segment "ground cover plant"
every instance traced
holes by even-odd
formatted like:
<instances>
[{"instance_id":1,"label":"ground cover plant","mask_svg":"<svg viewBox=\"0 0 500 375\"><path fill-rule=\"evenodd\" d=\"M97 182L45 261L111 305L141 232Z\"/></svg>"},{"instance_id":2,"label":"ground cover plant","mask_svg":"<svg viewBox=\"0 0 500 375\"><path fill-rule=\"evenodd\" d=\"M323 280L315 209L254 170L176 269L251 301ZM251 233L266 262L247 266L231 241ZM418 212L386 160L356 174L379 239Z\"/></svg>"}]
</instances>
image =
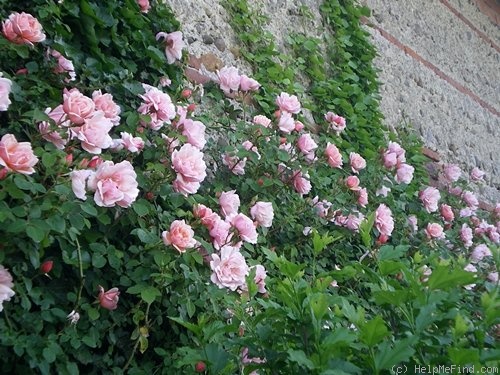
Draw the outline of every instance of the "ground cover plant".
<instances>
[{"instance_id":1,"label":"ground cover plant","mask_svg":"<svg viewBox=\"0 0 500 375\"><path fill-rule=\"evenodd\" d=\"M348 1L326 0L321 8L333 36L326 58L319 50L319 41L298 33L288 37L295 57L281 56L269 35L259 31L265 19L242 0L226 3L241 39L243 56L254 64L254 74L245 75L234 67L223 67L206 86L188 84L183 75L186 57L182 32L171 11L163 3L129 0L62 2L37 0L0 3L2 34L0 38L0 221L3 240L0 249L0 368L2 373L119 374L192 374L360 374L387 373L401 366L444 365L493 369L500 357L498 283L499 206L492 212L482 210L470 186L485 178L481 170L463 171L455 165L442 164L438 182L426 177L420 141L408 129L397 135L384 131L377 105L377 82L371 63L374 53L358 20L367 11ZM304 111L313 113L314 123L307 122Z\"/></svg>"}]
</instances>

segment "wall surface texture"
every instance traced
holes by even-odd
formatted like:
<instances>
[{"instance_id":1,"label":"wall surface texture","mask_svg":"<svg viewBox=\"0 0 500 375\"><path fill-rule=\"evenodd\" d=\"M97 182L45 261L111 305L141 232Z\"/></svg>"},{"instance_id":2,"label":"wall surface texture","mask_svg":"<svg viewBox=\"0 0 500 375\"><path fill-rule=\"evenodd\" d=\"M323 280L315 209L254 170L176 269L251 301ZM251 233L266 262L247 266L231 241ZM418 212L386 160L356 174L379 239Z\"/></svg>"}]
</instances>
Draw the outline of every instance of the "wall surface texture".
<instances>
[{"instance_id":1,"label":"wall surface texture","mask_svg":"<svg viewBox=\"0 0 500 375\"><path fill-rule=\"evenodd\" d=\"M476 165L486 172L487 183L479 188L483 199L491 203L500 202L500 2L496 0L360 0L360 3L372 9L372 14L364 22L379 53L375 63L378 69L381 86L381 107L387 127L396 129L403 123L410 123L419 132L428 148L437 152L441 161L459 164L466 172ZM193 74L204 73L208 75L225 65L239 67L242 73L252 74L248 66L239 58L237 41L229 23L229 15L218 0L167 0L181 23L189 53L193 58ZM298 31L321 39L324 34L319 7L321 0L255 0L248 3L269 17L267 30L273 34L280 49L286 52L286 37L290 31ZM299 10L301 6L307 6L313 17L301 17Z\"/></svg>"}]
</instances>

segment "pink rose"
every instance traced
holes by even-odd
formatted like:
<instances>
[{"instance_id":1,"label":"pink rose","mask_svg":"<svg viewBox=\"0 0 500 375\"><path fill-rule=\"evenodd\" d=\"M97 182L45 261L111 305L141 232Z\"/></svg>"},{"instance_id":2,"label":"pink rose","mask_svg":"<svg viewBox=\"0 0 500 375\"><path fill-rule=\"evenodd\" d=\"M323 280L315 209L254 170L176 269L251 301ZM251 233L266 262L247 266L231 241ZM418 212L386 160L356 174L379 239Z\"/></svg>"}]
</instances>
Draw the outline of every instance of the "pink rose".
<instances>
[{"instance_id":1,"label":"pink rose","mask_svg":"<svg viewBox=\"0 0 500 375\"><path fill-rule=\"evenodd\" d=\"M346 184L347 188L353 191L357 191L361 189L361 187L359 187L359 182L360 184L359 178L356 176L348 176L345 181L345 186Z\"/></svg>"},{"instance_id":2,"label":"pink rose","mask_svg":"<svg viewBox=\"0 0 500 375\"><path fill-rule=\"evenodd\" d=\"M204 154L197 148L188 143L182 146L179 150L175 150L172 154L172 164L173 168L177 173L182 175L183 180L187 182L196 182L200 183L206 178L206 165L203 159Z\"/></svg>"},{"instance_id":3,"label":"pink rose","mask_svg":"<svg viewBox=\"0 0 500 375\"><path fill-rule=\"evenodd\" d=\"M213 243L216 248L220 248L225 245L231 240L232 236L230 232L231 224L217 217L212 223L212 227L209 229L209 233L212 239Z\"/></svg>"},{"instance_id":4,"label":"pink rose","mask_svg":"<svg viewBox=\"0 0 500 375\"><path fill-rule=\"evenodd\" d=\"M214 213L211 209L202 204L199 204L194 207L193 212L194 217L199 218L201 222L202 226L203 225L210 231L213 227L216 220L221 220L221 219L218 214Z\"/></svg>"},{"instance_id":5,"label":"pink rose","mask_svg":"<svg viewBox=\"0 0 500 375\"><path fill-rule=\"evenodd\" d=\"M7 78L2 78L3 75L0 71L0 111L7 111L8 108L11 103L9 96L11 90L12 82L11 80Z\"/></svg>"},{"instance_id":6,"label":"pink rose","mask_svg":"<svg viewBox=\"0 0 500 375\"><path fill-rule=\"evenodd\" d=\"M49 48L50 55L53 57L57 59L57 61L58 65L54 68L54 72L57 73L68 73L70 78L65 80L66 82L73 81L77 78L76 77L74 66L72 62L62 55L59 51L55 50L50 50Z\"/></svg>"},{"instance_id":7,"label":"pink rose","mask_svg":"<svg viewBox=\"0 0 500 375\"><path fill-rule=\"evenodd\" d=\"M125 149L126 149L130 152L137 153L143 150L145 144L144 140L140 137L134 137L130 134L126 132L121 132L121 143Z\"/></svg>"},{"instance_id":8,"label":"pink rose","mask_svg":"<svg viewBox=\"0 0 500 375\"><path fill-rule=\"evenodd\" d=\"M362 207L366 207L366 206L368 203L368 195L367 190L366 188L362 188L357 192L358 194L357 203Z\"/></svg>"},{"instance_id":9,"label":"pink rose","mask_svg":"<svg viewBox=\"0 0 500 375\"><path fill-rule=\"evenodd\" d=\"M269 127L271 123L271 120L265 116L261 115L255 115L253 119L253 123L256 125L260 125L265 127Z\"/></svg>"},{"instance_id":10,"label":"pink rose","mask_svg":"<svg viewBox=\"0 0 500 375\"><path fill-rule=\"evenodd\" d=\"M150 5L149 0L137 0L137 4L138 4L142 13L148 13L148 12L150 9Z\"/></svg>"},{"instance_id":11,"label":"pink rose","mask_svg":"<svg viewBox=\"0 0 500 375\"><path fill-rule=\"evenodd\" d=\"M353 214L349 214L345 219L345 221L343 221L343 226L344 226L348 229L354 232L358 232L361 224L365 218L363 214L359 213L357 215Z\"/></svg>"},{"instance_id":12,"label":"pink rose","mask_svg":"<svg viewBox=\"0 0 500 375\"><path fill-rule=\"evenodd\" d=\"M172 184L173 190L176 192L180 193L185 196L196 193L200 187L200 182L192 181L186 181L182 174L178 174Z\"/></svg>"},{"instance_id":13,"label":"pink rose","mask_svg":"<svg viewBox=\"0 0 500 375\"><path fill-rule=\"evenodd\" d=\"M278 126L280 130L287 134L292 132L295 128L295 122L293 118L292 119L292 114L288 112L281 112L281 114L279 118Z\"/></svg>"},{"instance_id":14,"label":"pink rose","mask_svg":"<svg viewBox=\"0 0 500 375\"><path fill-rule=\"evenodd\" d=\"M145 92L143 95L139 95L144 101L138 109L139 114L150 115L151 121L147 125L154 130L158 130L165 124L170 124L172 119L174 119L176 115L176 109L169 95L154 87L144 84L143 85Z\"/></svg>"},{"instance_id":15,"label":"pink rose","mask_svg":"<svg viewBox=\"0 0 500 375\"><path fill-rule=\"evenodd\" d=\"M258 288L258 292L263 294L267 292L265 286L266 286L265 281L267 274L265 269L264 266L260 265L261 264L250 267L250 271L255 268L255 274L254 281Z\"/></svg>"},{"instance_id":16,"label":"pink rose","mask_svg":"<svg viewBox=\"0 0 500 375\"><path fill-rule=\"evenodd\" d=\"M111 161L106 161L99 165L99 166L94 174L89 177L88 182L88 186L90 190L95 191L94 200L98 206L105 207L112 207L116 205L124 208L128 207L134 202L137 197L139 192L138 188L138 184L136 180L137 175L129 161L125 161L115 164Z\"/></svg>"},{"instance_id":17,"label":"pink rose","mask_svg":"<svg viewBox=\"0 0 500 375\"><path fill-rule=\"evenodd\" d=\"M15 295L15 293L12 288L14 288L13 279L7 268L6 270L3 265L0 265L0 312L3 311L3 302L8 301Z\"/></svg>"},{"instance_id":18,"label":"pink rose","mask_svg":"<svg viewBox=\"0 0 500 375\"><path fill-rule=\"evenodd\" d=\"M159 39L164 38L165 48L165 52L167 59L168 64L173 64L177 60L182 60L182 50L185 46L183 39L183 35L181 31L176 31L171 33L160 32L156 34L156 40L161 40Z\"/></svg>"},{"instance_id":19,"label":"pink rose","mask_svg":"<svg viewBox=\"0 0 500 375\"><path fill-rule=\"evenodd\" d=\"M261 85L255 79L249 78L249 77L245 75L241 75L240 78L240 82L239 84L240 90L244 92L249 91L257 91Z\"/></svg>"},{"instance_id":20,"label":"pink rose","mask_svg":"<svg viewBox=\"0 0 500 375\"><path fill-rule=\"evenodd\" d=\"M43 121L37 125L42 138L54 144L56 148L63 150L67 142L70 137L70 135L74 133L64 128L69 128L71 124L67 117L62 105L60 105L51 110L50 106L44 111L55 124L58 129L64 129L65 136L64 138L58 130L52 131L54 127L51 123L47 121Z\"/></svg>"},{"instance_id":21,"label":"pink rose","mask_svg":"<svg viewBox=\"0 0 500 375\"><path fill-rule=\"evenodd\" d=\"M394 153L388 152L386 151L383 155L383 163L385 168L390 169L391 169L397 165L397 155Z\"/></svg>"},{"instance_id":22,"label":"pink rose","mask_svg":"<svg viewBox=\"0 0 500 375\"><path fill-rule=\"evenodd\" d=\"M297 120L296 120L294 124L295 124L295 126L294 130L298 132L302 131L305 127L305 125L301 122Z\"/></svg>"},{"instance_id":23,"label":"pink rose","mask_svg":"<svg viewBox=\"0 0 500 375\"><path fill-rule=\"evenodd\" d=\"M87 199L86 194L86 188L88 179L94 172L90 170L75 170L70 173L70 177L72 182L72 189L76 197L80 199L85 201Z\"/></svg>"},{"instance_id":24,"label":"pink rose","mask_svg":"<svg viewBox=\"0 0 500 375\"><path fill-rule=\"evenodd\" d=\"M240 206L240 199L238 195L235 190L230 190L232 191L222 192L219 198L219 203L221 207L222 213L225 218L231 217L237 214Z\"/></svg>"},{"instance_id":25,"label":"pink rose","mask_svg":"<svg viewBox=\"0 0 500 375\"><path fill-rule=\"evenodd\" d=\"M282 92L276 99L276 103L281 111L295 114L299 113L301 109L301 105L298 99L295 95L289 95L288 93Z\"/></svg>"},{"instance_id":26,"label":"pink rose","mask_svg":"<svg viewBox=\"0 0 500 375\"><path fill-rule=\"evenodd\" d=\"M84 123L86 119L91 118L95 111L95 105L91 98L84 96L76 87L68 91L65 87L63 95L63 110L67 115L70 121L77 125L80 125Z\"/></svg>"},{"instance_id":27,"label":"pink rose","mask_svg":"<svg viewBox=\"0 0 500 375\"><path fill-rule=\"evenodd\" d=\"M412 180L413 179L414 167L404 163L401 163L397 169L395 178L396 182L400 183L409 184Z\"/></svg>"},{"instance_id":28,"label":"pink rose","mask_svg":"<svg viewBox=\"0 0 500 375\"><path fill-rule=\"evenodd\" d=\"M268 228L272 226L272 222L274 217L273 207L271 202L265 202L259 201L254 204L250 210L251 217L256 221L258 225Z\"/></svg>"},{"instance_id":29,"label":"pink rose","mask_svg":"<svg viewBox=\"0 0 500 375\"><path fill-rule=\"evenodd\" d=\"M218 75L220 89L224 91L225 94L230 94L239 90L240 85L241 77L238 72L238 69L234 67L224 67L219 71L217 71L217 77Z\"/></svg>"},{"instance_id":30,"label":"pink rose","mask_svg":"<svg viewBox=\"0 0 500 375\"><path fill-rule=\"evenodd\" d=\"M405 155L405 151L398 143L394 142L389 142L388 147L383 156L384 164L386 168L390 169L405 162L406 160Z\"/></svg>"},{"instance_id":31,"label":"pink rose","mask_svg":"<svg viewBox=\"0 0 500 375\"><path fill-rule=\"evenodd\" d=\"M183 130L181 134L187 137L187 142L201 150L205 146L206 142L205 135L205 131L206 127L202 122L198 121L194 121L190 119L186 119L182 125Z\"/></svg>"},{"instance_id":32,"label":"pink rose","mask_svg":"<svg viewBox=\"0 0 500 375\"><path fill-rule=\"evenodd\" d=\"M325 156L327 157L327 161L330 166L334 168L341 168L343 164L342 157L338 149L335 145L328 142L325 151Z\"/></svg>"},{"instance_id":33,"label":"pink rose","mask_svg":"<svg viewBox=\"0 0 500 375\"><path fill-rule=\"evenodd\" d=\"M388 193L392 190L391 189L385 186L383 186L376 190L376 196L380 196L387 197Z\"/></svg>"},{"instance_id":34,"label":"pink rose","mask_svg":"<svg viewBox=\"0 0 500 375\"><path fill-rule=\"evenodd\" d=\"M414 233L418 231L418 220L416 216L414 215L410 215L407 220L408 224Z\"/></svg>"},{"instance_id":35,"label":"pink rose","mask_svg":"<svg viewBox=\"0 0 500 375\"><path fill-rule=\"evenodd\" d=\"M247 158L240 159L240 158L236 156L229 153L225 153L222 158L223 164L227 166L233 174L238 175L243 175L245 174L245 170L246 162Z\"/></svg>"},{"instance_id":36,"label":"pink rose","mask_svg":"<svg viewBox=\"0 0 500 375\"><path fill-rule=\"evenodd\" d=\"M358 154L359 153L351 152L349 156L350 161L350 165L353 172L357 174L361 170L365 168L366 167L366 163L365 159Z\"/></svg>"},{"instance_id":37,"label":"pink rose","mask_svg":"<svg viewBox=\"0 0 500 375\"><path fill-rule=\"evenodd\" d=\"M498 272L491 272L487 275L487 279L491 282L494 283L498 283L499 279L499 275Z\"/></svg>"},{"instance_id":38,"label":"pink rose","mask_svg":"<svg viewBox=\"0 0 500 375\"><path fill-rule=\"evenodd\" d=\"M109 290L105 292L103 287L99 285L99 294L98 299L101 307L102 307L111 311L116 309L119 300L119 296L120 292L119 291L116 287Z\"/></svg>"},{"instance_id":39,"label":"pink rose","mask_svg":"<svg viewBox=\"0 0 500 375\"><path fill-rule=\"evenodd\" d=\"M193 248L197 243L194 237L194 232L190 225L186 224L184 220L176 220L171 223L170 230L162 232L162 239L166 246L171 245L175 248L181 253L185 252L189 248Z\"/></svg>"},{"instance_id":40,"label":"pink rose","mask_svg":"<svg viewBox=\"0 0 500 375\"><path fill-rule=\"evenodd\" d=\"M338 136L346 127L346 119L332 112L327 112L325 115L325 119L330 125L330 126L336 133Z\"/></svg>"},{"instance_id":41,"label":"pink rose","mask_svg":"<svg viewBox=\"0 0 500 375\"><path fill-rule=\"evenodd\" d=\"M232 217L231 223L237 230L241 239L244 241L254 244L258 243L257 242L258 236L255 226L253 222L250 218L243 214L240 213Z\"/></svg>"},{"instance_id":42,"label":"pink rose","mask_svg":"<svg viewBox=\"0 0 500 375\"><path fill-rule=\"evenodd\" d=\"M444 166L444 171L443 169L445 179L449 182L453 182L457 181L460 177L462 172L460 168L456 165L452 164L448 164Z\"/></svg>"},{"instance_id":43,"label":"pink rose","mask_svg":"<svg viewBox=\"0 0 500 375\"><path fill-rule=\"evenodd\" d=\"M113 126L110 120L105 117L103 111L96 111L92 117L85 119L83 126L81 126L77 132L77 137L81 142L83 149L90 153L96 154L100 154L102 150L111 147L113 143L113 141L109 134L109 132Z\"/></svg>"},{"instance_id":44,"label":"pink rose","mask_svg":"<svg viewBox=\"0 0 500 375\"><path fill-rule=\"evenodd\" d=\"M452 222L454 219L454 214L452 209L451 206L444 204L442 204L440 208L440 211L441 215L445 221L450 222Z\"/></svg>"},{"instance_id":45,"label":"pink rose","mask_svg":"<svg viewBox=\"0 0 500 375\"><path fill-rule=\"evenodd\" d=\"M380 204L376 211L375 216L375 227L380 233L389 237L391 235L394 228L394 222L391 210L384 204Z\"/></svg>"},{"instance_id":46,"label":"pink rose","mask_svg":"<svg viewBox=\"0 0 500 375\"><path fill-rule=\"evenodd\" d=\"M121 110L119 106L113 101L113 96L108 93L102 94L101 90L97 90L92 93L92 99L95 105L95 109L103 111L106 118L110 119L114 126L119 125L120 121L120 116Z\"/></svg>"},{"instance_id":47,"label":"pink rose","mask_svg":"<svg viewBox=\"0 0 500 375\"><path fill-rule=\"evenodd\" d=\"M425 232L428 239L442 239L446 236L445 235L443 231L443 227L440 224L436 223L428 223Z\"/></svg>"},{"instance_id":48,"label":"pink rose","mask_svg":"<svg viewBox=\"0 0 500 375\"><path fill-rule=\"evenodd\" d=\"M467 204L467 206L473 210L477 209L479 205L479 202L476 196L473 192L469 191L465 191L464 193L463 191L462 197L463 201Z\"/></svg>"},{"instance_id":49,"label":"pink rose","mask_svg":"<svg viewBox=\"0 0 500 375\"><path fill-rule=\"evenodd\" d=\"M479 244L481 245L477 245L471 253L470 258L470 262L473 263L477 263L482 261L484 257L489 257L493 256L489 248L484 244Z\"/></svg>"},{"instance_id":50,"label":"pink rose","mask_svg":"<svg viewBox=\"0 0 500 375\"><path fill-rule=\"evenodd\" d=\"M307 174L303 175L301 171L294 171L293 185L296 191L301 195L308 194L310 191L312 187Z\"/></svg>"},{"instance_id":51,"label":"pink rose","mask_svg":"<svg viewBox=\"0 0 500 375\"><path fill-rule=\"evenodd\" d=\"M312 154L314 158L314 151L318 146L314 140L312 138L310 134L306 133L307 134L302 134L299 138L297 142L297 145L300 150L303 154L307 156L311 154Z\"/></svg>"},{"instance_id":52,"label":"pink rose","mask_svg":"<svg viewBox=\"0 0 500 375\"><path fill-rule=\"evenodd\" d=\"M481 171L478 167L474 167L470 173L470 177L472 181L477 181L475 182L482 181L485 175L485 172Z\"/></svg>"},{"instance_id":53,"label":"pink rose","mask_svg":"<svg viewBox=\"0 0 500 375\"><path fill-rule=\"evenodd\" d=\"M4 166L8 171L12 171L28 175L34 173L35 171L33 167L38 163L38 159L34 154L30 142L18 142L13 134L5 134L0 141L0 165Z\"/></svg>"},{"instance_id":54,"label":"pink rose","mask_svg":"<svg viewBox=\"0 0 500 375\"><path fill-rule=\"evenodd\" d=\"M253 145L253 143L247 140L242 143L242 145L247 151L251 151L255 153L257 157L258 160L260 160L261 156L258 151L257 147Z\"/></svg>"},{"instance_id":55,"label":"pink rose","mask_svg":"<svg viewBox=\"0 0 500 375\"><path fill-rule=\"evenodd\" d=\"M220 255L214 253L211 255L212 259L210 262L210 267L213 272L210 280L220 288L226 287L233 291L246 283L246 277L249 273L249 268L243 256L240 252L238 248L227 245L220 250Z\"/></svg>"},{"instance_id":56,"label":"pink rose","mask_svg":"<svg viewBox=\"0 0 500 375\"><path fill-rule=\"evenodd\" d=\"M30 14L24 12L20 13L15 12L10 15L8 19L2 23L2 32L6 39L15 44L27 44L33 46L33 43L36 43L44 41L46 37L43 31L42 26L37 19Z\"/></svg>"},{"instance_id":57,"label":"pink rose","mask_svg":"<svg viewBox=\"0 0 500 375\"><path fill-rule=\"evenodd\" d=\"M419 196L420 199L423 204L424 207L428 213L434 212L438 210L438 203L441 197L439 192L440 191L433 187L428 187L422 191L420 191Z\"/></svg>"}]
</instances>

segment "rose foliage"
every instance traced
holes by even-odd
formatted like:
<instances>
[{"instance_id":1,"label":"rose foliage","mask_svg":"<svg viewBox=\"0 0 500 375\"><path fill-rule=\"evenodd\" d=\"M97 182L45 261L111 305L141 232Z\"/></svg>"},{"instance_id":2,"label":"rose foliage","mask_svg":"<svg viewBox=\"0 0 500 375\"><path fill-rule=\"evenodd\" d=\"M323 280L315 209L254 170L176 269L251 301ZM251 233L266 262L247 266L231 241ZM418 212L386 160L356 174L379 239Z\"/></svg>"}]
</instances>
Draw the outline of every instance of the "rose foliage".
<instances>
[{"instance_id":1,"label":"rose foliage","mask_svg":"<svg viewBox=\"0 0 500 375\"><path fill-rule=\"evenodd\" d=\"M398 365L493 365L499 358L498 249L500 211L482 211L465 175L457 166L445 165L433 185L426 176L419 142L412 136L367 131L366 120L380 118L379 112L343 114L343 108L372 110L345 99L341 105L307 99L309 92L277 91L280 82L269 83L239 72L236 67L224 67L203 87L184 80L185 42L171 11L161 2L126 0L94 1L31 1L0 2L2 25L0 65L0 332L1 373L174 374L200 372L212 374L378 374ZM477 168L470 179L481 184L484 173ZM303 112L313 108L315 124ZM367 38L358 28L357 38ZM347 0L349 13L356 10Z\"/></svg>"}]
</instances>

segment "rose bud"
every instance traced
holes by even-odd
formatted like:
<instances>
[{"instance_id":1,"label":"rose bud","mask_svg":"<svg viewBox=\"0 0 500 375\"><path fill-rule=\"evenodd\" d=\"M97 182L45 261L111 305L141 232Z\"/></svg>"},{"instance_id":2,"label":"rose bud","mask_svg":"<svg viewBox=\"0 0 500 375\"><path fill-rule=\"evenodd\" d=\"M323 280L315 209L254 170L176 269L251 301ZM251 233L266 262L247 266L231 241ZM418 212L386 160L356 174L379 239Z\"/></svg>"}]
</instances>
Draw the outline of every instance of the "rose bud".
<instances>
[{"instance_id":1,"label":"rose bud","mask_svg":"<svg viewBox=\"0 0 500 375\"><path fill-rule=\"evenodd\" d=\"M18 69L15 74L17 75L21 75L28 74L28 69L26 68L20 68L22 69Z\"/></svg>"},{"instance_id":2,"label":"rose bud","mask_svg":"<svg viewBox=\"0 0 500 375\"><path fill-rule=\"evenodd\" d=\"M72 164L73 160L73 154L70 153L66 155L65 160L66 165L70 166Z\"/></svg>"},{"instance_id":3,"label":"rose bud","mask_svg":"<svg viewBox=\"0 0 500 375\"><path fill-rule=\"evenodd\" d=\"M99 285L99 295L98 297L101 308L102 307L109 310L115 310L117 307L120 292L119 291L116 287L109 290L105 292L103 287Z\"/></svg>"},{"instance_id":4,"label":"rose bud","mask_svg":"<svg viewBox=\"0 0 500 375\"><path fill-rule=\"evenodd\" d=\"M200 361L196 363L195 367L195 371L199 373L204 372L206 369L206 364L202 361Z\"/></svg>"},{"instance_id":5,"label":"rose bud","mask_svg":"<svg viewBox=\"0 0 500 375\"><path fill-rule=\"evenodd\" d=\"M194 112L196 108L196 105L193 103L189 104L187 107L187 111L190 112Z\"/></svg>"},{"instance_id":6,"label":"rose bud","mask_svg":"<svg viewBox=\"0 0 500 375\"><path fill-rule=\"evenodd\" d=\"M183 89L181 93L181 97L185 99L187 99L192 96L192 91L189 89Z\"/></svg>"},{"instance_id":7,"label":"rose bud","mask_svg":"<svg viewBox=\"0 0 500 375\"><path fill-rule=\"evenodd\" d=\"M48 261L43 262L40 267L39 269L41 273L47 274L48 273L52 270L53 266L53 261L51 260L46 260Z\"/></svg>"}]
</instances>

